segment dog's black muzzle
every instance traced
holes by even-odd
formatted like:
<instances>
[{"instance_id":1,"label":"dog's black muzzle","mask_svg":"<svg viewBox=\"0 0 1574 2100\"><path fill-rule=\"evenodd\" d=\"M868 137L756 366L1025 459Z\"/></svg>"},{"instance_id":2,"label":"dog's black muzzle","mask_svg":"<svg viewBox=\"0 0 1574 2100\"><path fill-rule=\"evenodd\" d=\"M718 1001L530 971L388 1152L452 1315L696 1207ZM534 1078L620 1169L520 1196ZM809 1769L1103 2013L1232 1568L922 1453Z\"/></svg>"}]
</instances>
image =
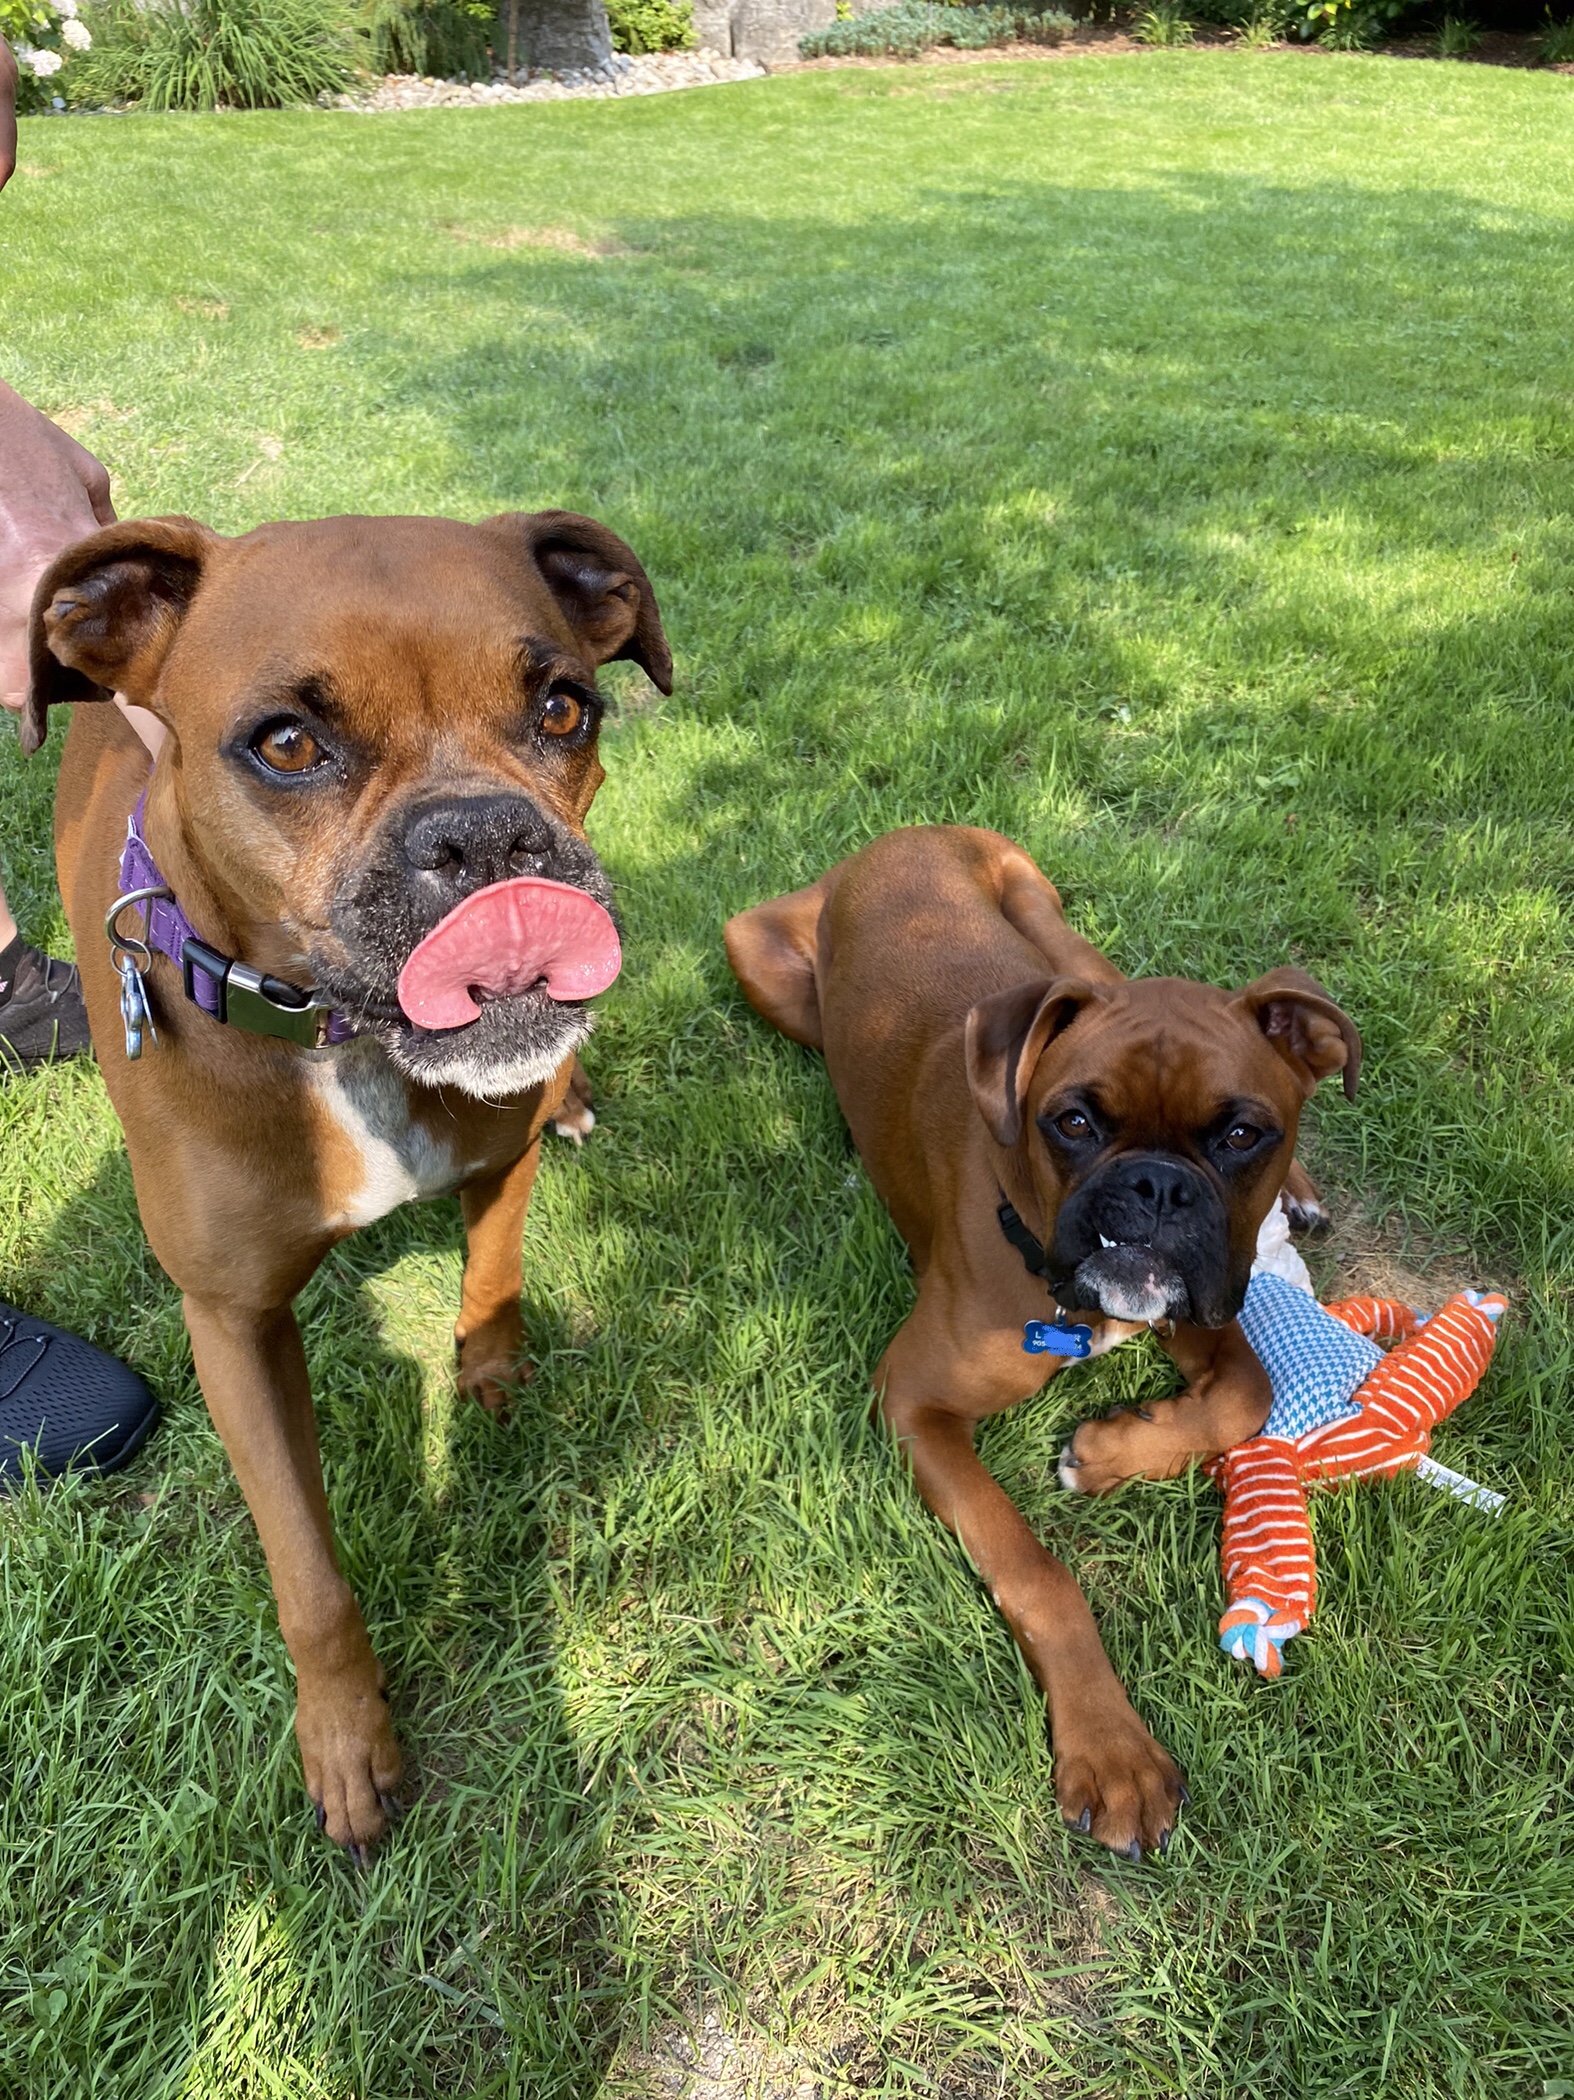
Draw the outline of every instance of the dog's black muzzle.
<instances>
[{"instance_id":1,"label":"dog's black muzzle","mask_svg":"<svg viewBox=\"0 0 1574 2100\"><path fill-rule=\"evenodd\" d=\"M1063 1302L1079 1307L1098 1306L1108 1317L1128 1321L1180 1320L1207 1327L1222 1327L1239 1312L1247 1281L1230 1276L1229 1216L1220 1190L1197 1166L1176 1156L1150 1152L1119 1155L1097 1169L1062 1203L1057 1216L1052 1259L1053 1274L1071 1281L1057 1288Z\"/></svg>"},{"instance_id":2,"label":"dog's black muzzle","mask_svg":"<svg viewBox=\"0 0 1574 2100\"><path fill-rule=\"evenodd\" d=\"M611 911L611 884L591 848L557 816L529 797L516 792L430 796L401 810L388 820L365 863L345 882L330 912L330 928L341 953L320 962L317 981L332 990L334 1004L363 1019L408 1076L433 1084L452 1084L487 1099L519 1090L550 1074L589 1034L591 1022L584 1005L552 1000L542 987L483 1003L480 1018L461 1028L430 1032L413 1026L398 1006L398 977L413 949L464 899L482 888L521 876L535 876L581 889Z\"/></svg>"}]
</instances>

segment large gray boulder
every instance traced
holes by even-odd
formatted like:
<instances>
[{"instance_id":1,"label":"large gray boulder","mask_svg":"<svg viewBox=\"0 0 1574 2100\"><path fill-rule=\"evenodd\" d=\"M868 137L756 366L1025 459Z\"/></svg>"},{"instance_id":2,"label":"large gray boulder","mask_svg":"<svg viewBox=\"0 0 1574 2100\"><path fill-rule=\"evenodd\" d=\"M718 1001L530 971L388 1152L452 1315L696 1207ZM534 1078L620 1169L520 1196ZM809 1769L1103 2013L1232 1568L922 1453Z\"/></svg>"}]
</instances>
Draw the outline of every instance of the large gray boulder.
<instances>
[{"instance_id":1,"label":"large gray boulder","mask_svg":"<svg viewBox=\"0 0 1574 2100\"><path fill-rule=\"evenodd\" d=\"M798 59L798 39L807 31L828 26L836 19L836 0L693 0L694 21L699 45L771 67ZM890 0L851 0L854 15L870 13Z\"/></svg>"},{"instance_id":2,"label":"large gray boulder","mask_svg":"<svg viewBox=\"0 0 1574 2100\"><path fill-rule=\"evenodd\" d=\"M611 39L603 0L518 0L518 64L559 70L603 67L612 55ZM505 50L511 0L502 0L496 49Z\"/></svg>"}]
</instances>

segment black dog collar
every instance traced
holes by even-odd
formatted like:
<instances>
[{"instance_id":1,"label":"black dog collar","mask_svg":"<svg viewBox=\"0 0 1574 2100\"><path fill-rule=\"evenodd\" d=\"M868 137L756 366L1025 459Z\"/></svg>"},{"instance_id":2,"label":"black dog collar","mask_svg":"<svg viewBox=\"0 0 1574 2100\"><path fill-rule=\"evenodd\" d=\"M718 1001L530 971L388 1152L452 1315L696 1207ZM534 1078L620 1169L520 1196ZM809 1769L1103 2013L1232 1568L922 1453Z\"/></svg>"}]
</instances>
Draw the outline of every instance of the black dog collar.
<instances>
[{"instance_id":1,"label":"black dog collar","mask_svg":"<svg viewBox=\"0 0 1574 2100\"><path fill-rule=\"evenodd\" d=\"M1030 1321L1024 1327L1023 1349L1025 1353L1046 1353L1080 1360L1091 1354L1092 1328L1081 1324L1071 1325L1061 1309L1050 1278L1046 1250L1027 1227L1002 1189L996 1215L1003 1235L1020 1256L1028 1273L1044 1281L1056 1306L1054 1322Z\"/></svg>"}]
</instances>

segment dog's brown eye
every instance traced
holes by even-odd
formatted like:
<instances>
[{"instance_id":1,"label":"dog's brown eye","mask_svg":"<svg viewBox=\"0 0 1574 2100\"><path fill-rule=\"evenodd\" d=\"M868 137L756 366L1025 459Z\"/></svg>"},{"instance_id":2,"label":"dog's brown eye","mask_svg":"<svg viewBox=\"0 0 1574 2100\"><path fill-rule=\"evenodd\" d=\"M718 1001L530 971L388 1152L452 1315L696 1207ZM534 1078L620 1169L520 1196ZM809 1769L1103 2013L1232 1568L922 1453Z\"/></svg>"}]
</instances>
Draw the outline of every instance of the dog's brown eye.
<instances>
[{"instance_id":1,"label":"dog's brown eye","mask_svg":"<svg viewBox=\"0 0 1574 2100\"><path fill-rule=\"evenodd\" d=\"M322 762L324 755L320 746L302 723L283 722L271 726L256 738L252 747L259 760L272 771L289 774L298 774L311 769Z\"/></svg>"},{"instance_id":2,"label":"dog's brown eye","mask_svg":"<svg viewBox=\"0 0 1574 2100\"><path fill-rule=\"evenodd\" d=\"M1230 1148L1239 1151L1245 1151L1253 1148L1259 1141L1261 1133L1257 1128L1248 1124L1242 1123L1234 1126L1226 1133L1225 1142Z\"/></svg>"},{"instance_id":3,"label":"dog's brown eye","mask_svg":"<svg viewBox=\"0 0 1574 2100\"><path fill-rule=\"evenodd\" d=\"M545 733L554 737L570 736L578 727L583 717L583 708L580 702L568 693L559 691L550 694L543 709L542 726Z\"/></svg>"},{"instance_id":4,"label":"dog's brown eye","mask_svg":"<svg viewBox=\"0 0 1574 2100\"><path fill-rule=\"evenodd\" d=\"M1080 1111L1070 1110L1056 1118L1055 1127L1058 1133L1069 1140L1078 1140L1090 1135L1092 1128L1090 1119Z\"/></svg>"}]
</instances>

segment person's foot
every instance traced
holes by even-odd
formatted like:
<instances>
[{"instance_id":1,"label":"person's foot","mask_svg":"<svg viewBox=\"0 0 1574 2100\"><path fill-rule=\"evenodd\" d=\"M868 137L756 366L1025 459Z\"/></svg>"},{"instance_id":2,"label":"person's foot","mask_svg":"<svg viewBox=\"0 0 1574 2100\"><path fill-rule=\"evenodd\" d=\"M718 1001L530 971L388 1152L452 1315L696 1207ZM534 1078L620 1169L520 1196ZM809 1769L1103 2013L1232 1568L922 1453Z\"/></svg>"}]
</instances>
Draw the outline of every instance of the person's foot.
<instances>
[{"instance_id":1,"label":"person's foot","mask_svg":"<svg viewBox=\"0 0 1574 2100\"><path fill-rule=\"evenodd\" d=\"M0 1302L0 1492L23 1478L23 1452L31 1450L38 1472L50 1476L72 1469L105 1473L116 1470L131 1459L157 1421L158 1403L135 1372L86 1341Z\"/></svg>"},{"instance_id":2,"label":"person's foot","mask_svg":"<svg viewBox=\"0 0 1574 2100\"><path fill-rule=\"evenodd\" d=\"M19 933L0 954L0 1068L27 1068L56 1059L90 1053L91 1041L77 967L27 946Z\"/></svg>"}]
</instances>

